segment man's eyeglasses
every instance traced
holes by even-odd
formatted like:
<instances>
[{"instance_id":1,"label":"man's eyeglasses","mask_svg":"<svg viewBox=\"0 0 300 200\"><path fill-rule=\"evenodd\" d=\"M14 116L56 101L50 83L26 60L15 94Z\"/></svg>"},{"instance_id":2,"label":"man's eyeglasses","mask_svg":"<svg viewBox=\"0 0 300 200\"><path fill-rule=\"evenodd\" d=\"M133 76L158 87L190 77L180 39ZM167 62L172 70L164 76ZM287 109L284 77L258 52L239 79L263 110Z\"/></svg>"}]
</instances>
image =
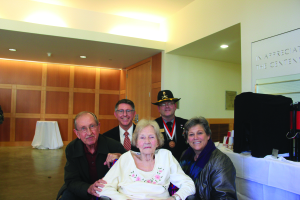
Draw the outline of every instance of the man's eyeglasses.
<instances>
[{"instance_id":1,"label":"man's eyeglasses","mask_svg":"<svg viewBox=\"0 0 300 200\"><path fill-rule=\"evenodd\" d=\"M167 102L159 104L160 107L171 106L175 105L174 104L174 102L170 101L172 102Z\"/></svg>"},{"instance_id":2,"label":"man's eyeglasses","mask_svg":"<svg viewBox=\"0 0 300 200\"><path fill-rule=\"evenodd\" d=\"M90 131L95 131L97 129L97 125L96 124L92 124L88 127L84 127L86 126L80 128L80 129L77 130L80 132L87 133L89 128Z\"/></svg>"},{"instance_id":3,"label":"man's eyeglasses","mask_svg":"<svg viewBox=\"0 0 300 200\"><path fill-rule=\"evenodd\" d=\"M133 110L116 110L116 112L120 115L122 115L126 112L127 115L133 114L131 113L135 111Z\"/></svg>"}]
</instances>

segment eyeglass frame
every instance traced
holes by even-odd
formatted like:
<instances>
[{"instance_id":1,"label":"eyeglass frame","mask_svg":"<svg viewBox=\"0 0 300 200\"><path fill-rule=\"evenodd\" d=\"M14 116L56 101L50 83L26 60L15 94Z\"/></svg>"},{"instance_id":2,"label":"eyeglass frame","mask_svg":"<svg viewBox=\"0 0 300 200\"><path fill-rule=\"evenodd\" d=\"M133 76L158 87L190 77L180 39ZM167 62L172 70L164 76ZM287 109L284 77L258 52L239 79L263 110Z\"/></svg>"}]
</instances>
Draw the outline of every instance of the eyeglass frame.
<instances>
[{"instance_id":1,"label":"eyeglass frame","mask_svg":"<svg viewBox=\"0 0 300 200\"><path fill-rule=\"evenodd\" d=\"M79 129L76 128L76 130L79 132L86 133L89 131L87 130L93 131L97 130L98 126L97 124L90 124L88 127L84 126ZM86 130L83 130L84 129Z\"/></svg>"},{"instance_id":2,"label":"eyeglass frame","mask_svg":"<svg viewBox=\"0 0 300 200\"><path fill-rule=\"evenodd\" d=\"M116 110L116 113L120 115L124 115L124 111L126 112L126 115L131 115L132 113L132 112L136 111L132 109L132 110L127 109L127 110Z\"/></svg>"},{"instance_id":3,"label":"eyeglass frame","mask_svg":"<svg viewBox=\"0 0 300 200\"><path fill-rule=\"evenodd\" d=\"M170 106L168 107L175 105L175 102L173 101L166 101L168 102L161 103L157 106L161 107Z\"/></svg>"}]
</instances>

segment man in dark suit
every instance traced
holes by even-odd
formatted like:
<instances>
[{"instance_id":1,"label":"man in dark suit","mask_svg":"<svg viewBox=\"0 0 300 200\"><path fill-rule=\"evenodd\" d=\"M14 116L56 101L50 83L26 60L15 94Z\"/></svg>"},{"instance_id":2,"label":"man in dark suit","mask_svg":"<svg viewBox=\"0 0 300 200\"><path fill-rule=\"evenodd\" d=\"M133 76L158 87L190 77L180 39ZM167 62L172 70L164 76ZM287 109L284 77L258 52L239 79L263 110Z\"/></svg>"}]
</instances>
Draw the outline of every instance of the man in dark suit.
<instances>
[{"instance_id":1,"label":"man in dark suit","mask_svg":"<svg viewBox=\"0 0 300 200\"><path fill-rule=\"evenodd\" d=\"M102 188L106 182L102 179L109 169L110 163L119 158L122 153L126 152L123 146L118 142L110 138L100 135L100 125L94 113L84 111L77 114L74 120L74 133L76 134L77 138L68 144L65 150L67 161L64 170L65 171L64 178L64 184L58 193L57 199L64 200L81 200L83 199L90 200L95 196L99 196L96 191L102 192L101 188Z\"/></svg>"},{"instance_id":2,"label":"man in dark suit","mask_svg":"<svg viewBox=\"0 0 300 200\"><path fill-rule=\"evenodd\" d=\"M109 137L119 142L123 145L126 150L132 150L138 152L139 152L139 149L134 146L132 146L132 135L135 129L135 125L132 121L136 114L135 109L134 103L131 100L127 99L122 99L117 102L115 106L115 110L114 115L118 120L119 121L119 125L108 131L103 134L104 136Z\"/></svg>"},{"instance_id":3,"label":"man in dark suit","mask_svg":"<svg viewBox=\"0 0 300 200\"><path fill-rule=\"evenodd\" d=\"M183 136L183 129L184 125L187 121L188 120L178 117L175 116L175 112L177 107L176 102L180 100L180 98L174 98L172 92L169 90L163 90L158 93L158 94L156 103L151 103L158 106L158 110L162 116L154 120L160 125L160 130L164 136L165 142L163 148L170 150L175 158L179 161L182 152L188 148L188 145L185 140Z\"/></svg>"}]
</instances>

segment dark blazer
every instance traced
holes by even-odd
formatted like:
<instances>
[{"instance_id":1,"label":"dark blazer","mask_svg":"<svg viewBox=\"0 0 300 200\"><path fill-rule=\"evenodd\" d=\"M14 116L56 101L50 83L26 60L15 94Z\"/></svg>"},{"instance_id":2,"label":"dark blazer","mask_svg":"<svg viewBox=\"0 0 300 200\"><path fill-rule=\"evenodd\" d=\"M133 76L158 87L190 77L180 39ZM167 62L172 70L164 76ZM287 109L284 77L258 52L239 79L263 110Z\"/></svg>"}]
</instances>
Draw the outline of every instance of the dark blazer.
<instances>
[{"instance_id":1,"label":"dark blazer","mask_svg":"<svg viewBox=\"0 0 300 200\"><path fill-rule=\"evenodd\" d=\"M80 139L76 138L76 139L69 143L66 148L65 152L67 160L64 170L64 180L65 182L58 194L57 199L61 196L64 190L67 189L75 195L83 199L91 199L92 196L87 193L87 190L91 184L89 174L89 168L87 160L85 155L84 148L84 143ZM99 134L96 159L96 164L98 179L103 178L109 169L104 163L106 160L108 153L125 153L126 151L120 143L116 141Z\"/></svg>"},{"instance_id":2,"label":"dark blazer","mask_svg":"<svg viewBox=\"0 0 300 200\"><path fill-rule=\"evenodd\" d=\"M103 134L105 136L113 139L119 142L120 142L120 131L119 126L117 126L112 129L108 131ZM140 152L138 148L132 145L131 148L131 150L138 152ZM133 133L136 127L135 123L134 125L133 123Z\"/></svg>"},{"instance_id":3,"label":"dark blazer","mask_svg":"<svg viewBox=\"0 0 300 200\"><path fill-rule=\"evenodd\" d=\"M188 148L188 145L185 140L183 134L183 129L184 125L187 121L188 120L179 117L175 117L176 129L176 142L174 136L173 141L175 142L175 146L174 148L170 148L169 144L170 140L166 133L165 132L164 128L163 121L162 117L160 117L154 120L158 123L161 130L163 129L163 131L162 133L164 137L164 146L161 148L164 148L170 150L175 158L176 158L178 162L181 156L182 152Z\"/></svg>"}]
</instances>

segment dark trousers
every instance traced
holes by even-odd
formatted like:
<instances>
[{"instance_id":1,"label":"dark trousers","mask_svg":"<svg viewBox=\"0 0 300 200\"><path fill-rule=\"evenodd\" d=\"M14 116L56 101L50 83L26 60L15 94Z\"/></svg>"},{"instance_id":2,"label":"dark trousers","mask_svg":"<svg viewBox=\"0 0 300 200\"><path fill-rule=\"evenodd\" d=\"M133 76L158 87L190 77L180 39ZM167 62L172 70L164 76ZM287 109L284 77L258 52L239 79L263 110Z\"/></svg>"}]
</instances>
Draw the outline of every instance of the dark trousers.
<instances>
[{"instance_id":1,"label":"dark trousers","mask_svg":"<svg viewBox=\"0 0 300 200\"><path fill-rule=\"evenodd\" d=\"M200 200L196 195L195 193L195 195L191 195L186 198L186 200Z\"/></svg>"},{"instance_id":2,"label":"dark trousers","mask_svg":"<svg viewBox=\"0 0 300 200\"><path fill-rule=\"evenodd\" d=\"M81 198L77 196L73 193L67 189L65 190L64 191L62 195L59 200L84 200L82 199Z\"/></svg>"}]
</instances>

